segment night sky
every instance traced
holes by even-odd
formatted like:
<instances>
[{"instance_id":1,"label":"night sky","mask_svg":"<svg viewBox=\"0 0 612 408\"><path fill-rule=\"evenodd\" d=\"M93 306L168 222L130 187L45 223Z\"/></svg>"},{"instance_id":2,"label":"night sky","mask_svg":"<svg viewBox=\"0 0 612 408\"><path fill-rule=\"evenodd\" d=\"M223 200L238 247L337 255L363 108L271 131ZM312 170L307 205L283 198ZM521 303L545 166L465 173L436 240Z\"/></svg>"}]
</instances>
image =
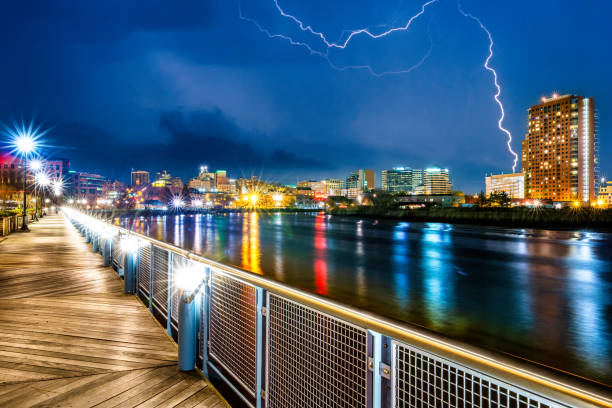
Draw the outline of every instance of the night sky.
<instances>
[{"instance_id":1,"label":"night sky","mask_svg":"<svg viewBox=\"0 0 612 408\"><path fill-rule=\"evenodd\" d=\"M164 168L181 177L192 177L200 164L229 169L233 177L260 175L266 180L293 183L299 178L345 177L349 169L439 165L450 168L455 187L475 192L483 188L485 172L511 171L512 158L505 146L505 135L497 129L498 109L492 98L494 91L492 76L483 67L489 40L475 22L459 14L455 0L438 0L407 30L381 39L355 38L346 50L332 50L329 57L337 65L371 65L375 71L406 70L430 53L424 64L407 74L374 77L364 70L336 71L322 58L281 39L269 39L253 23L240 19L237 1L88 0L30 1L4 2L0 16L0 121L6 124L33 117L52 129L47 138L50 154L71 159L74 169L98 172L127 182L131 167L155 172ZM595 97L600 116L602 173L612 176L612 140L612 99L610 2L564 0L486 1L464 0L463 8L480 18L492 33L495 43L492 65L500 75L507 128L514 134L513 148L518 152L526 129L526 109L544 95L572 93ZM379 1L279 0L281 6L335 41L345 30L368 27L375 33L404 23L422 7L418 1ZM292 36L324 52L319 39L300 31L292 21L280 16L272 0L242 0L242 15L255 19L270 32Z\"/></svg>"}]
</instances>

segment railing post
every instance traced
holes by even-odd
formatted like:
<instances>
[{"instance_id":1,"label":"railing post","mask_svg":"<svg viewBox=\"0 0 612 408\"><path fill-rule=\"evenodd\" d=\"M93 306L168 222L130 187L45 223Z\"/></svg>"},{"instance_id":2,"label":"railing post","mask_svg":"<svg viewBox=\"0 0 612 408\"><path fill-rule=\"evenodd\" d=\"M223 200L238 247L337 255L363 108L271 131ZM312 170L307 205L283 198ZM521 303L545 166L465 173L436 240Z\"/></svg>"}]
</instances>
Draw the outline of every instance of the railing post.
<instances>
[{"instance_id":1,"label":"railing post","mask_svg":"<svg viewBox=\"0 0 612 408\"><path fill-rule=\"evenodd\" d=\"M99 244L99 234L95 233L93 234L92 243L92 248L93 252L98 252Z\"/></svg>"},{"instance_id":2,"label":"railing post","mask_svg":"<svg viewBox=\"0 0 612 408\"><path fill-rule=\"evenodd\" d=\"M112 237L105 237L104 242L103 248L102 249L103 265L106 267L110 266L111 262L111 255Z\"/></svg>"},{"instance_id":3,"label":"railing post","mask_svg":"<svg viewBox=\"0 0 612 408\"><path fill-rule=\"evenodd\" d=\"M137 253L126 253L124 261L124 294L136 294L136 273L137 257Z\"/></svg>"},{"instance_id":4,"label":"railing post","mask_svg":"<svg viewBox=\"0 0 612 408\"><path fill-rule=\"evenodd\" d=\"M154 247L151 243L150 247L150 251L149 276L149 309L152 313L153 311L153 282L154 260Z\"/></svg>"},{"instance_id":5,"label":"railing post","mask_svg":"<svg viewBox=\"0 0 612 408\"><path fill-rule=\"evenodd\" d=\"M265 305L265 293L264 289L257 287L256 292L257 311L256 318L256 388L256 408L262 408L265 406L266 396L266 390L264 389L265 369L265 363L264 359L265 353L264 346L265 348L264 328L267 311Z\"/></svg>"},{"instance_id":6,"label":"railing post","mask_svg":"<svg viewBox=\"0 0 612 408\"><path fill-rule=\"evenodd\" d=\"M172 252L168 251L167 284L167 327L166 327L168 335L172 336L171 321L171 316L172 284L172 260L173 260L172 256Z\"/></svg>"},{"instance_id":7,"label":"railing post","mask_svg":"<svg viewBox=\"0 0 612 408\"><path fill-rule=\"evenodd\" d=\"M197 335L195 311L195 304L193 297L189 304L187 301L188 295L185 290L181 290L179 296L178 315L178 366L180 371L189 371L194 369L196 358L196 345Z\"/></svg>"},{"instance_id":8,"label":"railing post","mask_svg":"<svg viewBox=\"0 0 612 408\"><path fill-rule=\"evenodd\" d=\"M371 379L370 383L372 388L370 393L371 401L369 405L373 408L385 408L390 407L391 400L390 395L391 380L390 353L390 340L389 338L371 330L367 330L371 339L368 362Z\"/></svg>"},{"instance_id":9,"label":"railing post","mask_svg":"<svg viewBox=\"0 0 612 408\"><path fill-rule=\"evenodd\" d=\"M201 303L200 324L201 329L200 334L200 343L202 348L201 352L202 356L202 372L208 379L208 330L210 298L211 270L208 266L205 269L205 282L200 299Z\"/></svg>"}]
</instances>

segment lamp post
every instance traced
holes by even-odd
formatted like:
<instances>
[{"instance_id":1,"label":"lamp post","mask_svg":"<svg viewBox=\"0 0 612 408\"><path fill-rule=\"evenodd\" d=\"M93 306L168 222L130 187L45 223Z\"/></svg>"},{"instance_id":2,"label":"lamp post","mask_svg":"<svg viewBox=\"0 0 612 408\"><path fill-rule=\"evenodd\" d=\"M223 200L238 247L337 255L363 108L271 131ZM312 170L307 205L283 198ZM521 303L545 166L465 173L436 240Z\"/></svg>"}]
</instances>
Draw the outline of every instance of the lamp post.
<instances>
[{"instance_id":1,"label":"lamp post","mask_svg":"<svg viewBox=\"0 0 612 408\"><path fill-rule=\"evenodd\" d=\"M23 121L20 125L15 124L14 128L10 129L7 128L3 133L12 138L10 144L13 148L21 157L23 165L23 220L21 228L21 231L25 232L29 231L27 224L27 160L36 150L39 145L39 140L43 135L47 133L47 130L41 131L40 126L35 127L32 120L27 126Z\"/></svg>"},{"instance_id":2,"label":"lamp post","mask_svg":"<svg viewBox=\"0 0 612 408\"><path fill-rule=\"evenodd\" d=\"M29 132L18 135L14 142L18 152L22 155L23 171L23 210L21 231L24 232L30 231L27 225L27 159L30 154L34 151L35 147L35 141L31 134Z\"/></svg>"},{"instance_id":3,"label":"lamp post","mask_svg":"<svg viewBox=\"0 0 612 408\"><path fill-rule=\"evenodd\" d=\"M36 200L36 207L38 207L38 201L42 202L40 206L41 210L41 218L43 215L43 205L42 201L44 197L44 190L48 185L49 187L50 183L49 176L45 173L41 171L34 176L35 184L41 189L43 193L43 197L38 197L40 198ZM37 208L34 210L37 211Z\"/></svg>"},{"instance_id":4,"label":"lamp post","mask_svg":"<svg viewBox=\"0 0 612 408\"><path fill-rule=\"evenodd\" d=\"M32 160L30 164L30 169L31 167L32 171L37 172L42 168L42 164L40 160ZM35 198L34 199L35 204L34 213L34 218L37 222L38 220L38 210L39 196L36 191L36 189L35 188L34 194ZM38 172L34 177L34 183L36 184L37 180L36 179L38 175Z\"/></svg>"}]
</instances>

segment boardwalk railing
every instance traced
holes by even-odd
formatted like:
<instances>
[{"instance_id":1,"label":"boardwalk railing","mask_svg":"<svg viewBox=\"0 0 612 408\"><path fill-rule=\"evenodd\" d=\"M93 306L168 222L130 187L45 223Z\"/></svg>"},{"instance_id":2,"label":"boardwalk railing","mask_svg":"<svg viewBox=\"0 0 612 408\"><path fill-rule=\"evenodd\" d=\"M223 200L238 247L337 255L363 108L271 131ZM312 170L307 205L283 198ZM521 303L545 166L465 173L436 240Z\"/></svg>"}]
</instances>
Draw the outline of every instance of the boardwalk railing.
<instances>
[{"instance_id":1,"label":"boardwalk railing","mask_svg":"<svg viewBox=\"0 0 612 408\"><path fill-rule=\"evenodd\" d=\"M178 338L179 282L181 271L189 270L196 278L191 285L203 288L196 297L198 326L198 367L206 375L213 374L227 383L249 406L258 407L502 407L531 408L601 406L612 407L610 398L565 376L560 377L499 355L437 337L431 334L343 304L308 293L257 275L204 258L181 248L120 228L69 208L64 208L64 213L93 245L94 250L106 253L118 273L123 274L128 266L123 241L135 248L136 292L173 337Z\"/></svg>"}]
</instances>

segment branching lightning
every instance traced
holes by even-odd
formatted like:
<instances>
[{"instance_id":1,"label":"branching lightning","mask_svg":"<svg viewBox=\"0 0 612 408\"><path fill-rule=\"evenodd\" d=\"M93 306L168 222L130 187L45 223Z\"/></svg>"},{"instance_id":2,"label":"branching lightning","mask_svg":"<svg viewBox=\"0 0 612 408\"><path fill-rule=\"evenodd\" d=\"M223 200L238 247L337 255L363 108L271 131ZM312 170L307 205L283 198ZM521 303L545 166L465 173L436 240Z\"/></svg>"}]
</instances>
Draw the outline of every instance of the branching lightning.
<instances>
[{"instance_id":1,"label":"branching lightning","mask_svg":"<svg viewBox=\"0 0 612 408\"><path fill-rule=\"evenodd\" d=\"M432 51L433 43L428 30L430 44L429 49L417 63L407 69L399 70L378 72L369 65L353 65L337 66L330 58L329 53L330 49L346 49L353 38L362 35L375 39L383 38L395 32L408 31L413 22L425 13L427 7L440 0L429 0L422 5L420 11L408 19L404 25L390 28L385 31L376 34L371 32L369 28L365 28L354 30L344 30L337 42L328 40L324 33L316 30L310 25L306 24L295 16L285 11L280 5L278 0L273 0L275 7L280 15L294 22L301 31L308 33L319 39L326 48L324 52L314 49L310 44L295 40L291 37L286 35L273 33L266 29L256 20L243 15L240 0L237 0L240 19L247 21L255 25L259 31L271 38L283 39L292 45L302 47L309 51L311 55L316 55L326 60L331 67L339 72L351 69L359 69L368 71L372 75L378 77L394 74L406 74L421 66L427 59ZM493 54L494 41L490 32L478 18L471 14L464 11L457 0L458 10L462 15L475 21L487 35L489 40L488 54L484 64L485 69L492 73L496 90L494 99L500 110L500 116L498 122L498 128L507 135L507 147L514 159L511 171L515 172L518 161L518 156L511 146L513 138L511 132L504 127L505 110L500 99L501 89L496 71L490 64Z\"/></svg>"},{"instance_id":2,"label":"branching lightning","mask_svg":"<svg viewBox=\"0 0 612 408\"><path fill-rule=\"evenodd\" d=\"M309 25L304 24L301 20L283 10L280 6L277 0L273 0L276 8L282 16L294 21L302 31L310 33L319 39L323 43L326 48L325 52L318 51L308 44L304 42L294 40L292 37L286 35L273 33L261 26L259 22L254 19L243 15L240 0L238 2L239 18L249 22L256 26L258 30L270 38L282 39L288 42L292 45L302 47L308 50L311 55L316 55L325 59L332 68L338 71L343 71L355 69L365 70L375 77L381 77L386 75L401 74L406 74L420 67L428 58L432 50L433 44L430 36L430 45L428 50L422 58L415 64L409 68L400 70L376 71L369 65L350 65L340 66L334 63L330 58L329 53L330 49L346 49L353 38L359 35L365 35L373 39L378 39L389 35L394 32L401 31L407 31L415 20L425 13L426 7L440 0L430 0L423 4L420 11L409 19L405 25L397 27L393 27L383 32L376 34L372 33L368 28L364 28L355 30L344 30L340 39L338 42L332 42L321 32L315 30ZM348 33L344 40L341 39Z\"/></svg>"},{"instance_id":3,"label":"branching lightning","mask_svg":"<svg viewBox=\"0 0 612 408\"><path fill-rule=\"evenodd\" d=\"M481 21L480 19L471 14L466 12L462 9L461 4L457 1L458 10L464 17L468 17L476 21L488 37L489 41L489 48L488 46L489 53L485 61L484 66L486 70L490 71L493 75L496 92L494 95L494 99L500 110L500 116L498 122L498 128L507 135L507 145L509 152L513 155L514 159L512 170L514 174L518 161L518 155L513 150L511 145L512 141L512 134L502 125L505 117L505 113L503 105L499 98L501 94L501 88L498 82L498 76L496 70L489 65L489 63L493 56L493 50L494 42L491 34Z\"/></svg>"}]
</instances>

